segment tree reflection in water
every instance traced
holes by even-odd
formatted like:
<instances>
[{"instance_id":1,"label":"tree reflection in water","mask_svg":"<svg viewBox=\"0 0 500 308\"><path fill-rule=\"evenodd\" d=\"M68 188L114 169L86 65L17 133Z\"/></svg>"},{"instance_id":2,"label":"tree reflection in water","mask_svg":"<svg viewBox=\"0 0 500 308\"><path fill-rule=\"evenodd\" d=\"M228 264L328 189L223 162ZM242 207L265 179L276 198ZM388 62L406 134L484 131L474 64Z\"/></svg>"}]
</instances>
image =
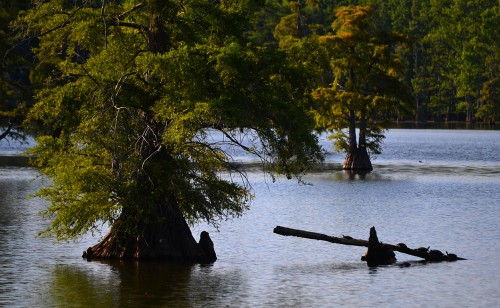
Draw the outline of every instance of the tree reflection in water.
<instances>
[{"instance_id":1,"label":"tree reflection in water","mask_svg":"<svg viewBox=\"0 0 500 308\"><path fill-rule=\"evenodd\" d=\"M177 264L165 264L154 262L115 261L107 262L93 261L89 263L83 262L79 265L60 265L54 266L46 285L36 292L40 296L37 301L44 306L63 307L97 307L122 307L139 305L147 307L168 306L193 306L225 303L231 305L233 291L240 295L245 293L244 289L245 285L242 275L237 272L212 271L212 266Z\"/></svg>"}]
</instances>

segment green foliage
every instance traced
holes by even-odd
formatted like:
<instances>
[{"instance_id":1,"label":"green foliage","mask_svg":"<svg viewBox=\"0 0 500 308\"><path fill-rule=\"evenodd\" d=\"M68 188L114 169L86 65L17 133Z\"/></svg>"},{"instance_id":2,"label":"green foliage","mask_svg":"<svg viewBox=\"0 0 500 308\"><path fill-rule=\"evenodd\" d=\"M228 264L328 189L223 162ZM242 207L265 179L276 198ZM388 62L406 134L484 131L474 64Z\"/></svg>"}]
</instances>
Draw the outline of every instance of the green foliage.
<instances>
[{"instance_id":1,"label":"green foliage","mask_svg":"<svg viewBox=\"0 0 500 308\"><path fill-rule=\"evenodd\" d=\"M296 69L278 52L271 49L255 46L244 38L246 16L251 8L245 1L219 1L214 4L206 1L143 1L84 1L74 5L64 1L41 2L17 20L16 27L25 36L37 36L41 42L35 52L39 63L48 65L36 78L43 76L44 89L39 92L27 121L42 123L47 134L38 138L38 145L30 152L37 155L36 163L52 181L50 186L37 193L52 202L44 214L53 218L51 226L43 233L61 239L75 238L89 231L97 231L101 224L113 223L118 217L131 234L136 234L141 223L155 221L158 205L169 200L175 200L189 224L204 220L217 225L218 220L240 215L247 207L252 195L244 174L236 170L239 180L234 180L231 155L228 149L236 146L259 156L271 172L297 177L321 157L316 138L311 132L314 122L305 114L303 93L295 89L305 86ZM225 137L215 142L211 136L216 133Z\"/></svg>"},{"instance_id":2,"label":"green foliage","mask_svg":"<svg viewBox=\"0 0 500 308\"><path fill-rule=\"evenodd\" d=\"M337 18L332 25L334 33L318 37L318 40L330 60L329 67L332 78L312 92L312 96L315 102L313 113L316 119L318 130L333 131L336 142L336 148L346 151L357 146L354 128L354 121L359 120L359 145L365 147L375 154L380 153L380 143L383 137L382 133L387 124L387 115L396 111L402 102L408 101L409 95L400 79L402 70L401 63L395 55L396 49L404 47L404 38L398 35L379 32L370 21L372 10L368 7L358 6L354 7L342 7L336 10ZM351 129L346 132L346 127Z\"/></svg>"},{"instance_id":3,"label":"green foliage","mask_svg":"<svg viewBox=\"0 0 500 308\"><path fill-rule=\"evenodd\" d=\"M328 33L332 22L336 20L335 9L344 6L362 5L371 7L372 11L370 18L371 27L387 33L398 33L408 37L408 48L402 48L394 51L404 69L404 83L407 88L411 88L414 94L413 106L408 105L390 116L392 120L467 120L489 121L493 117L483 116L483 110L497 110L492 99L487 103L483 100L482 89L493 81L494 72L498 70L498 20L500 15L498 1L491 0L485 1L452 1L446 0L426 1L372 0L346 1L334 1L301 0L297 1L267 1L273 5L273 9L262 9L257 17L250 35L258 41L277 46L277 38L281 48L291 51L291 47L300 45L300 40ZM460 111L457 105L459 101L466 101L469 106L464 113ZM499 118L497 113L493 118Z\"/></svg>"},{"instance_id":4,"label":"green foliage","mask_svg":"<svg viewBox=\"0 0 500 308\"><path fill-rule=\"evenodd\" d=\"M482 113L476 114L478 107L483 104L480 97L481 89L492 79L491 69L496 70L491 64L492 55L498 55L498 40L493 38L497 30L490 28L498 17L498 1L435 1L429 6L425 15L429 29L422 37L423 58L419 64L419 86L428 92L429 112L434 114L436 118L443 118L449 120L459 119L470 121L475 121L477 116L482 117ZM485 33L484 28L490 29Z\"/></svg>"}]
</instances>

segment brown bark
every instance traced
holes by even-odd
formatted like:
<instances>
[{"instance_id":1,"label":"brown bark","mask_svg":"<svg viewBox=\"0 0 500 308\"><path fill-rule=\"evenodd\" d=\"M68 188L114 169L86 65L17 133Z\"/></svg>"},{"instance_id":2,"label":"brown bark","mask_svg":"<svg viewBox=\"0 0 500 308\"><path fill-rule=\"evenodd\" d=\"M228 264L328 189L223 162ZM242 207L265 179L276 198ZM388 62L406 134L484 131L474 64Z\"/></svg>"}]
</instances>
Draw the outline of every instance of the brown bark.
<instances>
[{"instance_id":1,"label":"brown bark","mask_svg":"<svg viewBox=\"0 0 500 308\"><path fill-rule=\"evenodd\" d=\"M358 148L354 148L349 150L346 155L343 165L343 170L350 170L357 171L355 170L365 171L369 171L373 170L373 166L372 166L370 158L365 147Z\"/></svg>"},{"instance_id":2,"label":"brown bark","mask_svg":"<svg viewBox=\"0 0 500 308\"><path fill-rule=\"evenodd\" d=\"M366 122L365 113L364 111L360 120L360 128L359 143L357 142L356 133L356 117L355 112L351 109L349 119L349 146L343 165L343 170L362 171L369 171L373 170L372 164L366 148Z\"/></svg>"},{"instance_id":3,"label":"brown bark","mask_svg":"<svg viewBox=\"0 0 500 308\"><path fill-rule=\"evenodd\" d=\"M466 118L466 122L469 123L474 122L474 118L473 103L473 98L469 95L466 96L467 105Z\"/></svg>"},{"instance_id":4,"label":"brown bark","mask_svg":"<svg viewBox=\"0 0 500 308\"><path fill-rule=\"evenodd\" d=\"M143 222L138 230L141 230L135 234L128 232L124 223L120 220L116 221L109 232L101 242L85 251L83 255L87 260L96 259L149 260L156 260L170 262L205 263L211 263L215 262L217 258L210 238L208 232L203 231L201 235L200 243L197 243L192 235L191 231L175 202L166 202L159 207L157 219L150 223Z\"/></svg>"},{"instance_id":5,"label":"brown bark","mask_svg":"<svg viewBox=\"0 0 500 308\"><path fill-rule=\"evenodd\" d=\"M377 241L381 248L392 251L396 251L410 255L422 258L428 261L432 261L436 262L443 261L467 260L450 253L443 254L436 250L430 250L427 248L420 248L412 249L407 247L402 243L395 245L383 243L380 243L376 235L376 231L374 227L370 231L370 236L372 239L372 245L376 246ZM361 246L370 248L370 241L357 239L348 236L336 237L323 234L278 226L274 228L274 233L285 236L293 236L317 240L326 241L331 243L354 246ZM384 255L378 256L373 255L369 258L373 258L376 262L377 258L384 257ZM367 254L362 258L366 261ZM386 251L385 253L390 253Z\"/></svg>"}]
</instances>

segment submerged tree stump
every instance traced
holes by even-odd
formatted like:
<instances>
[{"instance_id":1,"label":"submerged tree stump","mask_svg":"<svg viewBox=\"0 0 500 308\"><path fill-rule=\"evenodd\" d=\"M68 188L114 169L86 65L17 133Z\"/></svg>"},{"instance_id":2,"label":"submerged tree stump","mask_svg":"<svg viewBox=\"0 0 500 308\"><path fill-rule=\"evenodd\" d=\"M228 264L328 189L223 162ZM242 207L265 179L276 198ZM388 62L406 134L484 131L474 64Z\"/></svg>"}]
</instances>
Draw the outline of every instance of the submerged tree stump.
<instances>
[{"instance_id":1,"label":"submerged tree stump","mask_svg":"<svg viewBox=\"0 0 500 308\"><path fill-rule=\"evenodd\" d=\"M354 148L349 150L346 155L343 165L343 170L362 171L372 171L373 167L371 163L370 157L365 147L358 148Z\"/></svg>"},{"instance_id":2,"label":"submerged tree stump","mask_svg":"<svg viewBox=\"0 0 500 308\"><path fill-rule=\"evenodd\" d=\"M419 257L427 261L435 262L448 261L466 260L466 259L459 257L455 254L446 252L445 254L438 250L429 250L430 247L424 248L424 247L412 249L407 247L403 242L395 245L379 242L376 232L375 227L370 228L370 240L355 239L349 236L344 235L340 237L331 236L323 234L278 226L274 228L274 233L285 236L293 236L317 240L326 241L331 243L354 246L359 246L368 247L368 251L361 259L367 262L368 266L386 265L394 263L396 259L394 252L395 251L414 256Z\"/></svg>"},{"instance_id":3,"label":"submerged tree stump","mask_svg":"<svg viewBox=\"0 0 500 308\"><path fill-rule=\"evenodd\" d=\"M392 264L396 262L396 257L394 251L385 244L379 242L375 228L371 226L369 239L368 244L368 249L365 255L361 259L362 261L366 261L368 266L388 265Z\"/></svg>"}]
</instances>

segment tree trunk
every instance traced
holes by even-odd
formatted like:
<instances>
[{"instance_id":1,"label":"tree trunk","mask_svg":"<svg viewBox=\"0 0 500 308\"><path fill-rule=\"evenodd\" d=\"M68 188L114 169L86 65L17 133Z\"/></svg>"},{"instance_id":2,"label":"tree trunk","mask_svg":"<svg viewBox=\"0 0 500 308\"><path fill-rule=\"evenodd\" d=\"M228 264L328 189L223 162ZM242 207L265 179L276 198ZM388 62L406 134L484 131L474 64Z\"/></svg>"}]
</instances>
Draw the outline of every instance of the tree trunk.
<instances>
[{"instance_id":1,"label":"tree trunk","mask_svg":"<svg viewBox=\"0 0 500 308\"><path fill-rule=\"evenodd\" d=\"M84 252L83 257L89 260L96 259L151 260L157 260L171 262L202 263L213 263L217 259L212 242L207 231L202 231L199 244L195 241L190 229L180 211L176 203L166 201L158 207L158 218L151 222L141 222L136 230L141 230L135 234L128 232L123 221L127 220L127 212L123 212L120 218L113 224L111 229L100 243L92 247L90 247Z\"/></svg>"},{"instance_id":2,"label":"tree trunk","mask_svg":"<svg viewBox=\"0 0 500 308\"><path fill-rule=\"evenodd\" d=\"M347 153L344 161L343 168L344 170L361 171L369 171L373 170L370 158L365 147L360 147L362 148L358 148L350 149Z\"/></svg>"},{"instance_id":3,"label":"tree trunk","mask_svg":"<svg viewBox=\"0 0 500 308\"><path fill-rule=\"evenodd\" d=\"M354 111L350 111L349 136L349 147L344 161L343 168L345 170L360 171L364 172L373 170L370 158L366 149L366 119L362 118L360 122L360 130L359 143L357 142L356 137L356 117Z\"/></svg>"},{"instance_id":4,"label":"tree trunk","mask_svg":"<svg viewBox=\"0 0 500 308\"><path fill-rule=\"evenodd\" d=\"M471 123L474 122L474 116L473 101L472 97L469 95L467 95L466 98L467 103L466 120L467 123Z\"/></svg>"},{"instance_id":5,"label":"tree trunk","mask_svg":"<svg viewBox=\"0 0 500 308\"><path fill-rule=\"evenodd\" d=\"M349 147L348 151L350 151L357 148L356 128L356 116L354 111L350 109L349 114Z\"/></svg>"}]
</instances>

